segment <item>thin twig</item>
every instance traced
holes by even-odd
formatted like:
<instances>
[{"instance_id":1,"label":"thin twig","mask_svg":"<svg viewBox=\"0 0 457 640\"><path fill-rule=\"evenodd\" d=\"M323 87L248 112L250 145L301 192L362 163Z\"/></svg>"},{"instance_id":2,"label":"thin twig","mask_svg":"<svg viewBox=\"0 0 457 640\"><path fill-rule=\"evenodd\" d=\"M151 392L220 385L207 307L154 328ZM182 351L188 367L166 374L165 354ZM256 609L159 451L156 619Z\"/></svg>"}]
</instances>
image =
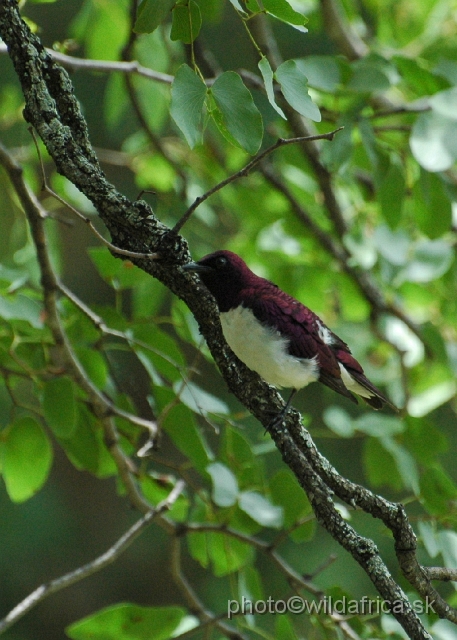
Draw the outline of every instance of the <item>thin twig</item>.
<instances>
[{"instance_id":1,"label":"thin twig","mask_svg":"<svg viewBox=\"0 0 457 640\"><path fill-rule=\"evenodd\" d=\"M188 220L196 209L201 204L212 195L234 181L242 177L246 177L254 167L258 164L267 156L279 148L287 145L308 142L313 142L319 140L332 140L336 134L345 127L340 127L328 133L310 136L296 137L287 139L279 138L276 143L257 155L247 164L237 172L228 177L213 187L202 195L196 198L192 204L172 229L172 233L177 234Z\"/></svg>"},{"instance_id":2,"label":"thin twig","mask_svg":"<svg viewBox=\"0 0 457 640\"><path fill-rule=\"evenodd\" d=\"M73 70L84 70L109 73L118 72L126 74L136 74L158 82L170 85L175 80L173 76L150 69L141 65L136 61L123 62L88 59L80 58L62 53L46 47L46 51L51 58L66 68ZM0 54L7 54L7 48L5 44L1 42L0 47Z\"/></svg>"},{"instance_id":3,"label":"thin twig","mask_svg":"<svg viewBox=\"0 0 457 640\"><path fill-rule=\"evenodd\" d=\"M35 206L36 201L24 181L21 167L13 160L4 147L0 144L0 161L6 169L13 184L29 221L33 239L36 247L38 261L42 276L44 296L44 303L47 314L47 321L55 341L59 348L63 361L68 370L82 390L87 393L95 412L100 419L114 415L121 417L140 427L147 429L154 439L157 435L157 423L147 420L129 413L118 407L94 385L87 375L73 350L61 323L56 300L56 292L59 288L59 282L49 257L47 246L47 240L43 224L43 209Z\"/></svg>"},{"instance_id":4,"label":"thin twig","mask_svg":"<svg viewBox=\"0 0 457 640\"><path fill-rule=\"evenodd\" d=\"M428 576L429 580L437 580L447 582L452 581L457 583L457 570L441 567L424 567L423 569Z\"/></svg>"},{"instance_id":5,"label":"thin twig","mask_svg":"<svg viewBox=\"0 0 457 640\"><path fill-rule=\"evenodd\" d=\"M155 518L171 508L185 487L184 481L179 480L167 497L154 508L150 510L122 535L109 549L92 561L66 574L41 585L10 611L0 622L0 635L8 629L33 608L49 596L78 582L96 573L115 561L149 525Z\"/></svg>"},{"instance_id":6,"label":"thin twig","mask_svg":"<svg viewBox=\"0 0 457 640\"><path fill-rule=\"evenodd\" d=\"M71 211L86 224L88 225L94 235L106 246L114 253L131 258L140 259L148 259L155 260L160 259L161 255L160 253L140 253L127 250L117 247L103 237L93 224L89 218L80 212L50 188L47 182L42 158L37 139L33 127L29 127L29 131L31 134L34 141L38 156L41 169L42 181L42 189L57 200Z\"/></svg>"},{"instance_id":7,"label":"thin twig","mask_svg":"<svg viewBox=\"0 0 457 640\"><path fill-rule=\"evenodd\" d=\"M214 627L221 633L231 640L248 640L246 635L238 632L230 625L221 620L220 617L214 614L206 608L183 573L181 563L181 544L179 536L174 536L172 540L171 555L171 570L174 581L183 595L191 611L195 613L202 622L209 624L209 628Z\"/></svg>"}]
</instances>

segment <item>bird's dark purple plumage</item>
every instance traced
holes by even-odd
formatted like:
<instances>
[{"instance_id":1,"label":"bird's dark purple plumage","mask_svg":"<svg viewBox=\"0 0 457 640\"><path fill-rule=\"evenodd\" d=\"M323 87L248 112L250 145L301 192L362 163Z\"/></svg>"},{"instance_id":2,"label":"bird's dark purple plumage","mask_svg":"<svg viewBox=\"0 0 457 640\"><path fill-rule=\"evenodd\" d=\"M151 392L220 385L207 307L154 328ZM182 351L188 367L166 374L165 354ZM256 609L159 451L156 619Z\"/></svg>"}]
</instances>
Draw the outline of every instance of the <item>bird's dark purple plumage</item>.
<instances>
[{"instance_id":1,"label":"bird's dark purple plumage","mask_svg":"<svg viewBox=\"0 0 457 640\"><path fill-rule=\"evenodd\" d=\"M254 274L239 256L231 252L223 250L206 256L196 263L187 267L198 272L200 277L215 298L222 317L239 308L250 310L256 319L262 326L271 328L273 336L278 335L286 339L286 348L289 355L306 362L317 363L317 379L335 391L357 402L352 392L362 394L363 400L375 409L380 409L385 403L394 408L393 404L367 379L360 364L352 355L348 345L344 342L325 325L315 313L271 282ZM351 391L344 383L350 380ZM243 361L243 353L237 354ZM255 369L262 375L262 371L251 365Z\"/></svg>"}]
</instances>

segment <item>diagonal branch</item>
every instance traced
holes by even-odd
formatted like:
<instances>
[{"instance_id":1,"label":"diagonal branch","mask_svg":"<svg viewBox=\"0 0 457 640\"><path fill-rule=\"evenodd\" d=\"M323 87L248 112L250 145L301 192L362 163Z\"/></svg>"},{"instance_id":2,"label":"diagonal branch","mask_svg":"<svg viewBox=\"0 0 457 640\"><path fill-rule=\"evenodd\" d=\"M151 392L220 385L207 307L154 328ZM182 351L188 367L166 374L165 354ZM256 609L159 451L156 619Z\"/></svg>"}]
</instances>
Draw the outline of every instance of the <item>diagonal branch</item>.
<instances>
[{"instance_id":1,"label":"diagonal branch","mask_svg":"<svg viewBox=\"0 0 457 640\"><path fill-rule=\"evenodd\" d=\"M240 170L217 184L201 196L197 197L185 213L175 225L172 230L173 233L178 233L199 205L203 203L206 199L229 184L242 177L246 177L256 165L257 165L269 155L281 147L293 144L314 142L317 140L327 140L332 141L334 137L344 127L339 128L324 134L306 136L286 139L280 138L272 145L257 155Z\"/></svg>"},{"instance_id":2,"label":"diagonal branch","mask_svg":"<svg viewBox=\"0 0 457 640\"><path fill-rule=\"evenodd\" d=\"M10 611L0 622L0 635L36 606L49 596L70 586L94 574L114 562L152 522L156 518L172 507L185 487L185 483L180 479L168 496L153 509L148 511L105 552L92 561L66 574L41 585Z\"/></svg>"}]
</instances>

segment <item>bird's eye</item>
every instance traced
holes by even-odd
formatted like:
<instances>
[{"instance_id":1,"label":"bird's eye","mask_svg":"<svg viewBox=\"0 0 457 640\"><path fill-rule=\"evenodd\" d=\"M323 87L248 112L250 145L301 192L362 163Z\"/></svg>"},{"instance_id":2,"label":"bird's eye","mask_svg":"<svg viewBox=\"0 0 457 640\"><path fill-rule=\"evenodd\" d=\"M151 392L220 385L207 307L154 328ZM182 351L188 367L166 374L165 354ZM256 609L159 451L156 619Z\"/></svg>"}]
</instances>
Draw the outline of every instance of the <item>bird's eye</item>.
<instances>
[{"instance_id":1,"label":"bird's eye","mask_svg":"<svg viewBox=\"0 0 457 640\"><path fill-rule=\"evenodd\" d=\"M216 260L216 265L215 263L216 268L222 268L226 266L227 264L227 258L223 256L219 256Z\"/></svg>"}]
</instances>

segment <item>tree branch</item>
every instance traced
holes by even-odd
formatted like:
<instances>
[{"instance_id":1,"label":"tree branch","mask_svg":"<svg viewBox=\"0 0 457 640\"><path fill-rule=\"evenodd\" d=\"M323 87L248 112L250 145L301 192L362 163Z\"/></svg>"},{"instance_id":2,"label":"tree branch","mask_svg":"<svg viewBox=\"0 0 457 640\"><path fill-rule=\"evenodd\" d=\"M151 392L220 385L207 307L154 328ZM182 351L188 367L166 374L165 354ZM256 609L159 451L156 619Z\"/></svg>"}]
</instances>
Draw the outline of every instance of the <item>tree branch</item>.
<instances>
[{"instance_id":1,"label":"tree branch","mask_svg":"<svg viewBox=\"0 0 457 640\"><path fill-rule=\"evenodd\" d=\"M315 142L317 140L327 140L331 141L337 133L344 128L340 127L332 131L324 134L286 139L280 138L272 145L256 156L241 169L227 178L217 184L202 195L196 198L192 204L172 229L172 233L178 233L196 209L201 204L212 195L234 181L249 174L251 170L269 155L279 148L292 144Z\"/></svg>"},{"instance_id":2,"label":"tree branch","mask_svg":"<svg viewBox=\"0 0 457 640\"><path fill-rule=\"evenodd\" d=\"M62 576L43 584L32 592L0 621L0 635L36 606L49 596L70 586L88 577L101 570L118 559L121 555L144 530L152 523L155 518L171 508L185 487L185 483L180 479L167 497L154 508L148 511L106 551L94 560Z\"/></svg>"}]
</instances>

